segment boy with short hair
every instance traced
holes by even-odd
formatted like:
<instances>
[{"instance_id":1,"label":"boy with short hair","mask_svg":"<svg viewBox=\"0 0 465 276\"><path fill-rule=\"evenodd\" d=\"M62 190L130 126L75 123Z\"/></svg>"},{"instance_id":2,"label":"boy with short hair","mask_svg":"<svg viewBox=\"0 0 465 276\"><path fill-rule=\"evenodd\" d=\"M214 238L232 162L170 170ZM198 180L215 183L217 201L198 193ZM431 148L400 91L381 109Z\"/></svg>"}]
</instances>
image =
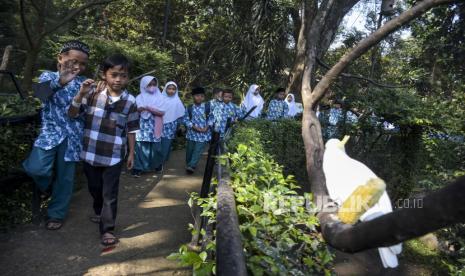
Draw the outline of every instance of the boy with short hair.
<instances>
[{"instance_id":1,"label":"boy with short hair","mask_svg":"<svg viewBox=\"0 0 465 276\"><path fill-rule=\"evenodd\" d=\"M27 174L32 177L39 190L45 193L51 191L51 200L48 205L46 228L50 230L57 230L61 227L68 212L70 200L72 195L74 182L75 166L79 158L81 143L83 124L82 120L70 118L66 115L73 98L78 92L84 78L79 76L86 68L89 56L89 48L85 43L75 40L64 43L57 58L58 64L58 72L45 71L40 75L37 94L41 97L42 101L41 119L42 123L41 131L35 142L29 157L22 163ZM55 166L55 178L52 177Z\"/></svg>"},{"instance_id":2,"label":"boy with short hair","mask_svg":"<svg viewBox=\"0 0 465 276\"><path fill-rule=\"evenodd\" d=\"M139 114L137 110L135 99L125 88L129 80L129 60L123 55L118 54L107 57L101 66L104 81L102 86L98 85L97 89L93 89L94 80L90 79L84 81L78 94L74 97L72 105L69 110L69 116L75 118L82 112L85 118L85 125L83 145L81 157L84 161L84 171L87 177L89 190L94 200L93 205L95 216L90 218L95 222L99 222L101 238L101 243L106 246L115 245L118 241L113 232L115 227L119 179L126 150L126 140L128 141L129 149L127 164L128 169L133 168L135 141L135 133L139 128Z\"/></svg>"},{"instance_id":3,"label":"boy with short hair","mask_svg":"<svg viewBox=\"0 0 465 276\"><path fill-rule=\"evenodd\" d=\"M225 134L227 130L228 124L227 126L228 119L231 124L235 122L243 116L243 110L238 106L232 102L234 95L233 90L229 89L224 89L223 92L223 100L222 104L217 107L214 111L215 123L215 130L220 133L220 139L224 139Z\"/></svg>"},{"instance_id":4,"label":"boy with short hair","mask_svg":"<svg viewBox=\"0 0 465 276\"><path fill-rule=\"evenodd\" d=\"M209 102L205 103L204 101L205 97L205 90L201 87L197 87L192 90L192 93L194 104L187 106L184 118L184 124L187 128L187 132L186 137L187 141L186 150L186 172L190 174L194 173L196 167L201 155L209 141L211 140L211 128L214 123L214 117L211 111L211 107Z\"/></svg>"},{"instance_id":5,"label":"boy with short hair","mask_svg":"<svg viewBox=\"0 0 465 276\"><path fill-rule=\"evenodd\" d=\"M213 88L212 94L212 99L209 101L211 106L212 112L214 111L216 107L221 105L223 101L222 96L223 98L223 89L221 88Z\"/></svg>"},{"instance_id":6,"label":"boy with short hair","mask_svg":"<svg viewBox=\"0 0 465 276\"><path fill-rule=\"evenodd\" d=\"M288 116L289 108L286 102L284 101L285 97L285 89L283 88L278 88L275 93L275 98L271 100L268 107L267 114L266 118L273 121L276 120L289 117Z\"/></svg>"}]
</instances>

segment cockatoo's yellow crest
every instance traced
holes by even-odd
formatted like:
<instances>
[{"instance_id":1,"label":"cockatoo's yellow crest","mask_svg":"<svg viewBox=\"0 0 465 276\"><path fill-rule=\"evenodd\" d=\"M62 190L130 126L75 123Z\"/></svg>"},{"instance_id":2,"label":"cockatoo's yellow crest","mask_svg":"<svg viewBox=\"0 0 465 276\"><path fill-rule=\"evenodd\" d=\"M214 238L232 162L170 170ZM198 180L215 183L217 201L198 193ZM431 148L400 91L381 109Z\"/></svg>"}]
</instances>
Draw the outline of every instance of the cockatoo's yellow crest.
<instances>
[{"instance_id":1,"label":"cockatoo's yellow crest","mask_svg":"<svg viewBox=\"0 0 465 276\"><path fill-rule=\"evenodd\" d=\"M345 145L348 141L350 138L351 137L347 135L345 136L344 137L338 146L339 148L343 150L345 149Z\"/></svg>"}]
</instances>

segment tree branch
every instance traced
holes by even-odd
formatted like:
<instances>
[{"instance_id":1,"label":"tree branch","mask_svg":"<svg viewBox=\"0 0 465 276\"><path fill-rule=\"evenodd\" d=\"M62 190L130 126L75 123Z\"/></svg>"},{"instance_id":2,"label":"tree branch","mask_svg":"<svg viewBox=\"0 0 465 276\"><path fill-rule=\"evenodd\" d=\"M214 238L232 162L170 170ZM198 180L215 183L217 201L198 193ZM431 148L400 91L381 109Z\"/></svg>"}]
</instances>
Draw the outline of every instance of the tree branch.
<instances>
[{"instance_id":1,"label":"tree branch","mask_svg":"<svg viewBox=\"0 0 465 276\"><path fill-rule=\"evenodd\" d=\"M31 50L34 46L31 35L30 34L29 29L27 25L25 12L24 5L24 0L20 0L20 14L21 20L25 34L29 46Z\"/></svg>"},{"instance_id":2,"label":"tree branch","mask_svg":"<svg viewBox=\"0 0 465 276\"><path fill-rule=\"evenodd\" d=\"M31 3L35 10L39 13L41 12L41 10L37 4L34 0L30 0Z\"/></svg>"},{"instance_id":3,"label":"tree branch","mask_svg":"<svg viewBox=\"0 0 465 276\"><path fill-rule=\"evenodd\" d=\"M369 82L374 85L380 87L391 88L395 89L396 88L407 88L412 86L410 85L397 85L383 84L376 81L370 78L364 77L362 76L345 73L342 73L340 74L342 77L351 78L362 80ZM328 69L332 68L326 64L317 57L316 59L318 63L318 64L327 69Z\"/></svg>"},{"instance_id":4,"label":"tree branch","mask_svg":"<svg viewBox=\"0 0 465 276\"><path fill-rule=\"evenodd\" d=\"M54 25L49 29L40 34L40 38L42 38L52 33L56 30L62 26L67 22L75 17L80 13L85 10L93 6L101 5L105 5L115 1L118 1L116 0L105 0L103 1L93 1L77 8L69 13L60 21Z\"/></svg>"},{"instance_id":5,"label":"tree branch","mask_svg":"<svg viewBox=\"0 0 465 276\"><path fill-rule=\"evenodd\" d=\"M324 76L320 82L316 86L312 94L312 104L314 108L323 97L329 87L348 65L351 62L369 50L370 48L378 43L387 36L412 20L418 17L430 9L436 6L457 2L457 0L424 0L419 2L414 6L397 17L387 22L379 29L361 41L350 51L341 58L338 63L331 68Z\"/></svg>"}]
</instances>

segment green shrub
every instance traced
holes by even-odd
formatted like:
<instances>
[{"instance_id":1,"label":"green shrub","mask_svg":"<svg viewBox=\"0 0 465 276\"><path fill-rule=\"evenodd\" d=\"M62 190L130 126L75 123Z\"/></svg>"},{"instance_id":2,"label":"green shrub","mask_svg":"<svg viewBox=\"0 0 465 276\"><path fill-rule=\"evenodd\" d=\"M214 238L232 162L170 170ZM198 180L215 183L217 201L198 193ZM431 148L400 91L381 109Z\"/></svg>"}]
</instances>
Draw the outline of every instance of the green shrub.
<instances>
[{"instance_id":1,"label":"green shrub","mask_svg":"<svg viewBox=\"0 0 465 276\"><path fill-rule=\"evenodd\" d=\"M285 176L282 166L277 163L265 149L268 145L261 140L262 135L255 128L243 127L235 133L233 138L228 144L228 148L232 150L227 156L223 156L221 162L230 159L231 179L231 186L235 193L237 211L242 238L247 268L251 275L300 275L331 274L332 257L316 228L319 223L314 213L310 195L298 196L297 190L298 186L292 175ZM170 259L178 260L181 264L193 266L195 275L209 275L215 270L214 261L206 259L207 255L215 256L214 237L199 253L190 249L185 245L180 248L178 252L171 255ZM189 201L189 206L194 202L203 208L202 216L208 218L209 223L214 224L216 215L216 196L212 194L207 199L200 199L194 193ZM269 128L276 127L270 123Z\"/></svg>"},{"instance_id":2,"label":"green shrub","mask_svg":"<svg viewBox=\"0 0 465 276\"><path fill-rule=\"evenodd\" d=\"M273 122L263 119L242 122L234 128L234 134L229 143L231 149L237 148L238 144L253 140L257 141L257 145L265 152L269 154L279 164L283 166L284 175L294 175L298 183L303 187L305 183L309 183L306 170L306 160L303 140L301 134L301 121L289 119Z\"/></svg>"}]
</instances>

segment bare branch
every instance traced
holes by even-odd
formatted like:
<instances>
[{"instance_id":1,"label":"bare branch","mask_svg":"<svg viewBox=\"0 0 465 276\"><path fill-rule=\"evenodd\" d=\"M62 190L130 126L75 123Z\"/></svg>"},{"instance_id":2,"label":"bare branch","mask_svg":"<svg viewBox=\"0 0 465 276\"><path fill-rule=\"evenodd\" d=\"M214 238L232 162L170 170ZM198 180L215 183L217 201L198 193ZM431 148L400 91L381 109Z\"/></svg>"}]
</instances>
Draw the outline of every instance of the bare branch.
<instances>
[{"instance_id":1,"label":"bare branch","mask_svg":"<svg viewBox=\"0 0 465 276\"><path fill-rule=\"evenodd\" d=\"M41 10L38 5L34 0L30 0L31 3L34 9L39 13L41 12Z\"/></svg>"},{"instance_id":2,"label":"bare branch","mask_svg":"<svg viewBox=\"0 0 465 276\"><path fill-rule=\"evenodd\" d=\"M339 74L343 77L350 78L352 78L366 81L374 85L379 87L392 88L394 89L399 88L407 88L412 86L410 85L397 85L383 84L376 81L370 78L364 77L362 76L345 73L343 73ZM327 69L330 69L330 66L329 66L322 61L317 57L316 59L318 63L319 64L323 67Z\"/></svg>"},{"instance_id":3,"label":"bare branch","mask_svg":"<svg viewBox=\"0 0 465 276\"><path fill-rule=\"evenodd\" d=\"M312 102L313 108L322 99L329 87L348 65L351 62L369 50L370 48L378 43L387 36L412 20L418 17L430 9L436 6L457 2L457 0L425 0L419 2L414 6L397 17L387 22L379 29L364 39L349 52L342 57L337 64L330 69L316 86L312 94Z\"/></svg>"},{"instance_id":4,"label":"bare branch","mask_svg":"<svg viewBox=\"0 0 465 276\"><path fill-rule=\"evenodd\" d=\"M31 50L34 46L31 35L30 34L29 27L28 29L26 18L26 12L24 6L24 0L20 0L20 15L22 24L29 47L30 47Z\"/></svg>"}]
</instances>

